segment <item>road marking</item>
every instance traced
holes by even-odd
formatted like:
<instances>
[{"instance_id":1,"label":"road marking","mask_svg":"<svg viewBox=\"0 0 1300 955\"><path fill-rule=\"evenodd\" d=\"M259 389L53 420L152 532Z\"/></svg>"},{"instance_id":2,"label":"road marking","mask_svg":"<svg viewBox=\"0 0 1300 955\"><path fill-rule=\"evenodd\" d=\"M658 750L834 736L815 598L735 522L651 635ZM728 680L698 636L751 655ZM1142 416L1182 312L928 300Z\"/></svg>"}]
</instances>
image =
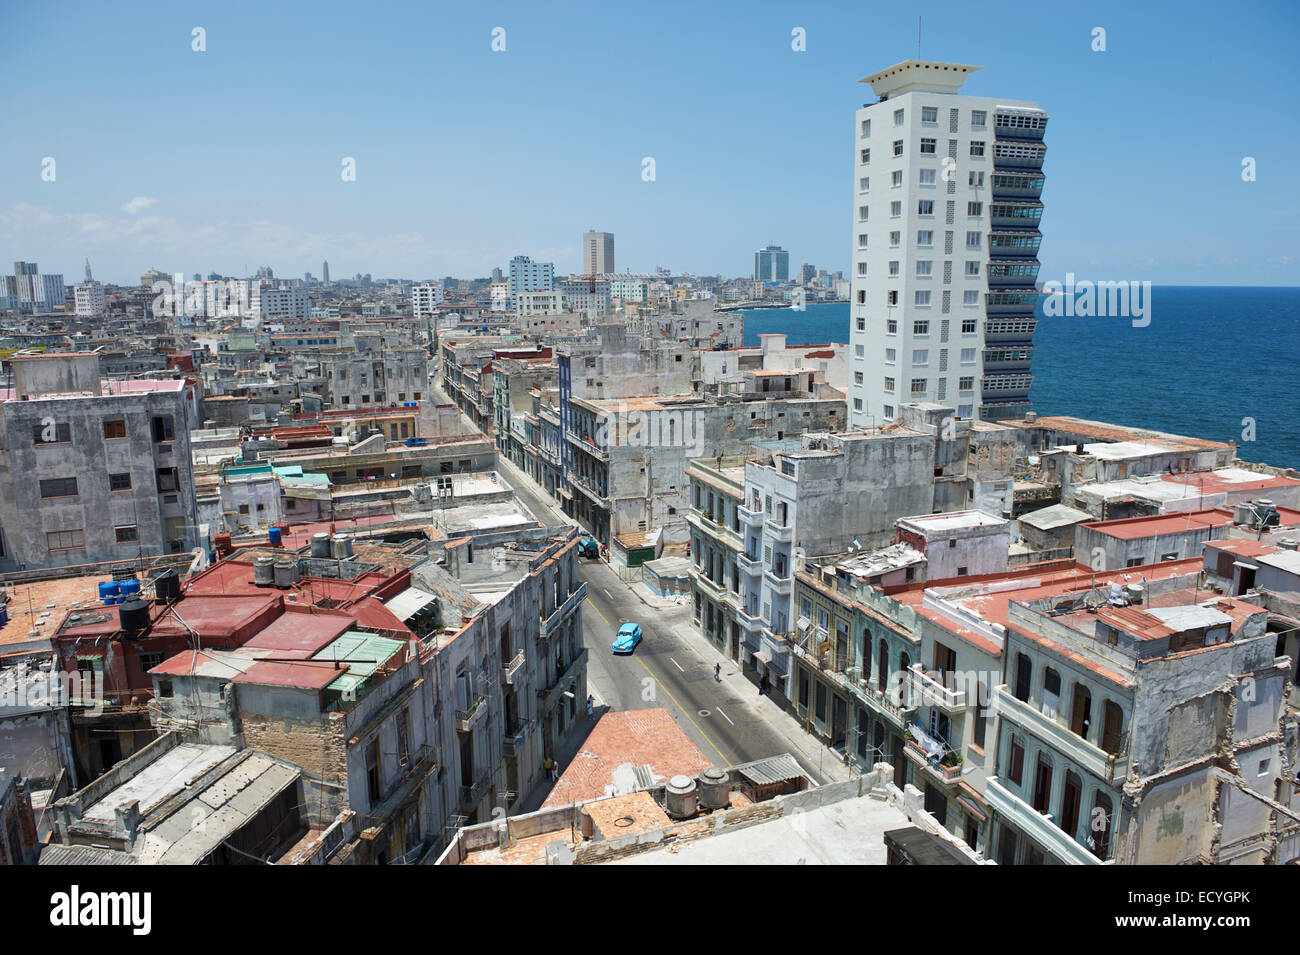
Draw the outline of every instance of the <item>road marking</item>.
<instances>
[{"instance_id":1,"label":"road marking","mask_svg":"<svg viewBox=\"0 0 1300 955\"><path fill-rule=\"evenodd\" d=\"M606 624L608 626L610 625L608 620L594 603L591 602L589 598L585 601L590 607L596 611L596 612Z\"/></svg>"},{"instance_id":2,"label":"road marking","mask_svg":"<svg viewBox=\"0 0 1300 955\"><path fill-rule=\"evenodd\" d=\"M601 588L602 590L610 600L611 602L615 601L612 595L606 588Z\"/></svg>"},{"instance_id":3,"label":"road marking","mask_svg":"<svg viewBox=\"0 0 1300 955\"><path fill-rule=\"evenodd\" d=\"M684 668L679 664L674 659L670 657L670 661L679 669L679 671L684 673Z\"/></svg>"},{"instance_id":4,"label":"road marking","mask_svg":"<svg viewBox=\"0 0 1300 955\"><path fill-rule=\"evenodd\" d=\"M688 711L679 703L667 688L652 673L642 660L637 659L637 661L669 698L678 708L689 722L694 726L701 736L714 750L723 761L723 765L728 765L727 757L724 756L712 740L690 716Z\"/></svg>"},{"instance_id":5,"label":"road marking","mask_svg":"<svg viewBox=\"0 0 1300 955\"><path fill-rule=\"evenodd\" d=\"M731 725L735 725L734 723L725 713L720 707L715 707L716 712L728 721Z\"/></svg>"}]
</instances>

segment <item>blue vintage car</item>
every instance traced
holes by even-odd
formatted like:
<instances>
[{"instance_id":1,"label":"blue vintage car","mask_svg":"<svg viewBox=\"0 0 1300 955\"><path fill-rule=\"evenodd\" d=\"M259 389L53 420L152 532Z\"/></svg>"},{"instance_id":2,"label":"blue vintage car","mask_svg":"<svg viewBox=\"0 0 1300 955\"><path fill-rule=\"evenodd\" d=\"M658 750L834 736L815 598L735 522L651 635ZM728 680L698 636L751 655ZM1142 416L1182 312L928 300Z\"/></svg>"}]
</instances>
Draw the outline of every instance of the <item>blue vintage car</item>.
<instances>
[{"instance_id":1,"label":"blue vintage car","mask_svg":"<svg viewBox=\"0 0 1300 955\"><path fill-rule=\"evenodd\" d=\"M617 654L622 653L631 654L642 639L642 628L636 622L628 622L621 625L615 640L612 645L612 651Z\"/></svg>"}]
</instances>

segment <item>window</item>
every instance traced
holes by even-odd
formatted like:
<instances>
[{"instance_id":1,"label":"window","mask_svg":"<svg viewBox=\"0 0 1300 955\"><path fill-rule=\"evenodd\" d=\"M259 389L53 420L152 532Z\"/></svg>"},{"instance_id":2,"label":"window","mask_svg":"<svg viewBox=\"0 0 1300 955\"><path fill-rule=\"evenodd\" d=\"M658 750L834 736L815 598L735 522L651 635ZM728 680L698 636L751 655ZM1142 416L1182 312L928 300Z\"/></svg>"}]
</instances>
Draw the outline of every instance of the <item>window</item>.
<instances>
[{"instance_id":1,"label":"window","mask_svg":"<svg viewBox=\"0 0 1300 955\"><path fill-rule=\"evenodd\" d=\"M890 207L890 211L891 217L899 217L902 213L902 205L901 201L892 201Z\"/></svg>"},{"instance_id":2,"label":"window","mask_svg":"<svg viewBox=\"0 0 1300 955\"><path fill-rule=\"evenodd\" d=\"M922 138L920 141L920 152L924 155L934 155L936 152L936 139L932 138Z\"/></svg>"},{"instance_id":3,"label":"window","mask_svg":"<svg viewBox=\"0 0 1300 955\"><path fill-rule=\"evenodd\" d=\"M886 322L886 328L887 334L896 334L898 329L896 319L888 319Z\"/></svg>"},{"instance_id":4,"label":"window","mask_svg":"<svg viewBox=\"0 0 1300 955\"><path fill-rule=\"evenodd\" d=\"M857 303L861 305L865 303L865 290L859 289L857 293Z\"/></svg>"},{"instance_id":5,"label":"window","mask_svg":"<svg viewBox=\"0 0 1300 955\"><path fill-rule=\"evenodd\" d=\"M860 358L865 357L865 349L863 345L858 344L854 346L855 348L855 357Z\"/></svg>"},{"instance_id":6,"label":"window","mask_svg":"<svg viewBox=\"0 0 1300 955\"><path fill-rule=\"evenodd\" d=\"M889 235L890 247L896 247L900 244L901 238L901 232L897 231L892 231Z\"/></svg>"},{"instance_id":7,"label":"window","mask_svg":"<svg viewBox=\"0 0 1300 955\"><path fill-rule=\"evenodd\" d=\"M935 185L936 181L936 170L932 169L919 169L919 185Z\"/></svg>"},{"instance_id":8,"label":"window","mask_svg":"<svg viewBox=\"0 0 1300 955\"><path fill-rule=\"evenodd\" d=\"M914 322L913 335L929 335L929 320L916 320Z\"/></svg>"},{"instance_id":9,"label":"window","mask_svg":"<svg viewBox=\"0 0 1300 955\"><path fill-rule=\"evenodd\" d=\"M1044 672L1044 684L1043 688L1041 712L1050 718L1054 718L1057 714L1059 705L1061 688L1061 678L1059 672L1048 666Z\"/></svg>"},{"instance_id":10,"label":"window","mask_svg":"<svg viewBox=\"0 0 1300 955\"><path fill-rule=\"evenodd\" d=\"M896 187L903 185L903 172L900 170L894 170L891 174L891 186Z\"/></svg>"},{"instance_id":11,"label":"window","mask_svg":"<svg viewBox=\"0 0 1300 955\"><path fill-rule=\"evenodd\" d=\"M103 421L103 433L105 439L119 439L127 437L126 430L126 424L124 419L115 419Z\"/></svg>"},{"instance_id":12,"label":"window","mask_svg":"<svg viewBox=\"0 0 1300 955\"><path fill-rule=\"evenodd\" d=\"M896 362L896 349L892 348L887 348L885 351L885 360L890 363Z\"/></svg>"},{"instance_id":13,"label":"window","mask_svg":"<svg viewBox=\"0 0 1300 955\"><path fill-rule=\"evenodd\" d=\"M887 290L887 305L894 306L898 304L898 290Z\"/></svg>"},{"instance_id":14,"label":"window","mask_svg":"<svg viewBox=\"0 0 1300 955\"><path fill-rule=\"evenodd\" d=\"M870 136L871 119L861 121L861 136L866 137Z\"/></svg>"},{"instance_id":15,"label":"window","mask_svg":"<svg viewBox=\"0 0 1300 955\"><path fill-rule=\"evenodd\" d=\"M1016 675L1014 687L1014 697L1023 702L1028 702L1030 691L1030 683L1032 672L1032 665L1028 656L1023 653L1018 653L1016 661Z\"/></svg>"},{"instance_id":16,"label":"window","mask_svg":"<svg viewBox=\"0 0 1300 955\"><path fill-rule=\"evenodd\" d=\"M982 210L983 202L973 201L968 202L968 208L967 215L973 217L978 217L982 215Z\"/></svg>"},{"instance_id":17,"label":"window","mask_svg":"<svg viewBox=\"0 0 1300 955\"><path fill-rule=\"evenodd\" d=\"M858 263L857 268L857 274L860 276L866 276L868 269L868 263L864 261Z\"/></svg>"},{"instance_id":18,"label":"window","mask_svg":"<svg viewBox=\"0 0 1300 955\"><path fill-rule=\"evenodd\" d=\"M1053 770L1051 765L1040 752L1037 764L1032 804L1035 810L1041 813L1049 812L1052 785Z\"/></svg>"},{"instance_id":19,"label":"window","mask_svg":"<svg viewBox=\"0 0 1300 955\"><path fill-rule=\"evenodd\" d=\"M981 248L981 233L978 231L968 231L966 234L966 247L969 249L976 249Z\"/></svg>"},{"instance_id":20,"label":"window","mask_svg":"<svg viewBox=\"0 0 1300 955\"><path fill-rule=\"evenodd\" d=\"M977 128L982 128L986 127L986 119L987 115L986 111L980 110L973 110L971 114L971 126Z\"/></svg>"},{"instance_id":21,"label":"window","mask_svg":"<svg viewBox=\"0 0 1300 955\"><path fill-rule=\"evenodd\" d=\"M128 543L138 541L138 534L137 527L133 525L127 526L119 526L115 528L116 543Z\"/></svg>"},{"instance_id":22,"label":"window","mask_svg":"<svg viewBox=\"0 0 1300 955\"><path fill-rule=\"evenodd\" d=\"M859 221L868 221L869 206L859 206Z\"/></svg>"},{"instance_id":23,"label":"window","mask_svg":"<svg viewBox=\"0 0 1300 955\"><path fill-rule=\"evenodd\" d=\"M1095 794L1093 809L1091 814L1089 828L1092 834L1089 843L1095 856L1103 860L1107 858L1110 835L1109 831L1112 817L1112 806L1109 798L1099 790Z\"/></svg>"},{"instance_id":24,"label":"window","mask_svg":"<svg viewBox=\"0 0 1300 955\"><path fill-rule=\"evenodd\" d=\"M929 306L931 301L931 293L928 289L914 292L914 304L917 306Z\"/></svg>"},{"instance_id":25,"label":"window","mask_svg":"<svg viewBox=\"0 0 1300 955\"><path fill-rule=\"evenodd\" d=\"M34 444L68 443L71 441L70 424L66 423L38 423L32 425L33 439Z\"/></svg>"},{"instance_id":26,"label":"window","mask_svg":"<svg viewBox=\"0 0 1300 955\"><path fill-rule=\"evenodd\" d=\"M918 214L922 216L932 216L934 213L934 200L918 200Z\"/></svg>"},{"instance_id":27,"label":"window","mask_svg":"<svg viewBox=\"0 0 1300 955\"><path fill-rule=\"evenodd\" d=\"M976 358L976 349L972 348L963 348L961 351L961 363L973 363Z\"/></svg>"},{"instance_id":28,"label":"window","mask_svg":"<svg viewBox=\"0 0 1300 955\"><path fill-rule=\"evenodd\" d=\"M893 142L893 151L892 153L893 157L901 157L904 153L904 140L898 140Z\"/></svg>"},{"instance_id":29,"label":"window","mask_svg":"<svg viewBox=\"0 0 1300 955\"><path fill-rule=\"evenodd\" d=\"M888 419L892 419L894 416L894 406L890 405L883 405L883 416Z\"/></svg>"},{"instance_id":30,"label":"window","mask_svg":"<svg viewBox=\"0 0 1300 955\"><path fill-rule=\"evenodd\" d=\"M860 385L864 383L864 377L862 372L854 372L854 384Z\"/></svg>"},{"instance_id":31,"label":"window","mask_svg":"<svg viewBox=\"0 0 1300 955\"><path fill-rule=\"evenodd\" d=\"M76 549L83 549L85 546L83 529L67 531L56 531L47 533L47 546L49 551Z\"/></svg>"},{"instance_id":32,"label":"window","mask_svg":"<svg viewBox=\"0 0 1300 955\"><path fill-rule=\"evenodd\" d=\"M886 377L884 380L884 391L887 393L893 393L895 389L895 379L891 377Z\"/></svg>"},{"instance_id":33,"label":"window","mask_svg":"<svg viewBox=\"0 0 1300 955\"><path fill-rule=\"evenodd\" d=\"M859 316L856 320L856 327L858 331L865 331L865 318Z\"/></svg>"},{"instance_id":34,"label":"window","mask_svg":"<svg viewBox=\"0 0 1300 955\"><path fill-rule=\"evenodd\" d=\"M972 141L970 144L970 157L983 157L985 154L985 141Z\"/></svg>"},{"instance_id":35,"label":"window","mask_svg":"<svg viewBox=\"0 0 1300 955\"><path fill-rule=\"evenodd\" d=\"M965 376L959 378L959 391L964 392L968 392L973 390L973 376Z\"/></svg>"},{"instance_id":36,"label":"window","mask_svg":"<svg viewBox=\"0 0 1300 955\"><path fill-rule=\"evenodd\" d=\"M1023 776L1024 748L1018 739L1013 736L1009 748L1009 764L1007 772L1008 777L1017 785L1021 785Z\"/></svg>"},{"instance_id":37,"label":"window","mask_svg":"<svg viewBox=\"0 0 1300 955\"><path fill-rule=\"evenodd\" d=\"M859 412L863 410L863 404L862 399L858 398L853 399L854 406L854 410Z\"/></svg>"},{"instance_id":38,"label":"window","mask_svg":"<svg viewBox=\"0 0 1300 955\"><path fill-rule=\"evenodd\" d=\"M110 484L110 491L119 491L130 490L133 486L130 472L123 472L109 474Z\"/></svg>"},{"instance_id":39,"label":"window","mask_svg":"<svg viewBox=\"0 0 1300 955\"><path fill-rule=\"evenodd\" d=\"M868 164L870 160L870 149L862 149L860 157L862 164Z\"/></svg>"},{"instance_id":40,"label":"window","mask_svg":"<svg viewBox=\"0 0 1300 955\"><path fill-rule=\"evenodd\" d=\"M928 349L915 349L912 354L912 364L915 366L924 366L928 364Z\"/></svg>"},{"instance_id":41,"label":"window","mask_svg":"<svg viewBox=\"0 0 1300 955\"><path fill-rule=\"evenodd\" d=\"M914 395L922 395L926 393L927 389L927 379L921 378L923 379L912 379L910 391Z\"/></svg>"},{"instance_id":42,"label":"window","mask_svg":"<svg viewBox=\"0 0 1300 955\"><path fill-rule=\"evenodd\" d=\"M964 319L962 322L961 330L963 334L974 334L977 329L977 319ZM978 295L978 291L974 294Z\"/></svg>"},{"instance_id":43,"label":"window","mask_svg":"<svg viewBox=\"0 0 1300 955\"><path fill-rule=\"evenodd\" d=\"M1122 710L1114 701L1107 700L1103 708L1103 728L1101 740L1101 748L1112 755L1118 755L1121 746Z\"/></svg>"},{"instance_id":44,"label":"window","mask_svg":"<svg viewBox=\"0 0 1300 955\"><path fill-rule=\"evenodd\" d=\"M969 404L960 404L958 407L958 417L962 419L970 419L973 415L973 405Z\"/></svg>"},{"instance_id":45,"label":"window","mask_svg":"<svg viewBox=\"0 0 1300 955\"><path fill-rule=\"evenodd\" d=\"M978 305L979 299L979 294L978 290L967 290L963 292L963 305L972 306ZM965 331L965 327L968 322L963 321L963 331ZM975 323L971 322L972 326ZM970 330L973 332L974 328Z\"/></svg>"},{"instance_id":46,"label":"window","mask_svg":"<svg viewBox=\"0 0 1300 955\"><path fill-rule=\"evenodd\" d=\"M41 499L78 496L77 478L42 479L39 483Z\"/></svg>"},{"instance_id":47,"label":"window","mask_svg":"<svg viewBox=\"0 0 1300 955\"><path fill-rule=\"evenodd\" d=\"M866 248L868 245L868 234L858 234L858 244L860 248Z\"/></svg>"},{"instance_id":48,"label":"window","mask_svg":"<svg viewBox=\"0 0 1300 955\"><path fill-rule=\"evenodd\" d=\"M154 442L166 442L174 440L174 424L172 415L161 415L153 417L152 421L153 437Z\"/></svg>"},{"instance_id":49,"label":"window","mask_svg":"<svg viewBox=\"0 0 1300 955\"><path fill-rule=\"evenodd\" d=\"M860 191L865 193L869 191L869 177L862 177L859 181L859 187Z\"/></svg>"},{"instance_id":50,"label":"window","mask_svg":"<svg viewBox=\"0 0 1300 955\"><path fill-rule=\"evenodd\" d=\"M933 245L933 231L929 230L920 230L917 234L917 245L923 247L929 247Z\"/></svg>"},{"instance_id":51,"label":"window","mask_svg":"<svg viewBox=\"0 0 1300 955\"><path fill-rule=\"evenodd\" d=\"M921 114L921 121L925 124L932 124L937 123L937 107L922 107Z\"/></svg>"},{"instance_id":52,"label":"window","mask_svg":"<svg viewBox=\"0 0 1300 955\"><path fill-rule=\"evenodd\" d=\"M932 260L918 260L916 264L916 272L917 276L921 276L928 277L932 275L932 268L933 264Z\"/></svg>"},{"instance_id":53,"label":"window","mask_svg":"<svg viewBox=\"0 0 1300 955\"><path fill-rule=\"evenodd\" d=\"M968 178L968 183L970 187L982 188L984 184L984 171L970 171Z\"/></svg>"},{"instance_id":54,"label":"window","mask_svg":"<svg viewBox=\"0 0 1300 955\"><path fill-rule=\"evenodd\" d=\"M893 117L895 126L899 126L903 124L904 118L904 109L899 109L894 111Z\"/></svg>"}]
</instances>

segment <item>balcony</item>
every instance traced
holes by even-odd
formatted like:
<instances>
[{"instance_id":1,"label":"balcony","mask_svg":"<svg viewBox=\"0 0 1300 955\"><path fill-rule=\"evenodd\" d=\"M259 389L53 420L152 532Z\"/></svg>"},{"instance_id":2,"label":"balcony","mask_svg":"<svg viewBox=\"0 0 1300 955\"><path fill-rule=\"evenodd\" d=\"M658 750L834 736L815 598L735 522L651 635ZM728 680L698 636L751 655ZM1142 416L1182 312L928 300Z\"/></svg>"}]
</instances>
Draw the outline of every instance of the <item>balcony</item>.
<instances>
[{"instance_id":1,"label":"balcony","mask_svg":"<svg viewBox=\"0 0 1300 955\"><path fill-rule=\"evenodd\" d=\"M573 432L566 432L565 436L570 443L580 450L603 462L607 462L611 459L608 450L598 446L590 435L585 433L580 435Z\"/></svg>"},{"instance_id":2,"label":"balcony","mask_svg":"<svg viewBox=\"0 0 1300 955\"><path fill-rule=\"evenodd\" d=\"M793 588L793 580L792 576L779 577L771 570L764 571L764 579L771 590L776 594L782 596L791 596Z\"/></svg>"},{"instance_id":3,"label":"balcony","mask_svg":"<svg viewBox=\"0 0 1300 955\"><path fill-rule=\"evenodd\" d=\"M516 676L522 668L525 661L525 652L521 649L511 660L503 664L503 682L508 685L514 685Z\"/></svg>"},{"instance_id":4,"label":"balcony","mask_svg":"<svg viewBox=\"0 0 1300 955\"><path fill-rule=\"evenodd\" d=\"M538 691L542 710L546 711L553 707L562 697L562 693L571 686L578 672L585 667L589 651L584 647L569 663L555 681L552 686Z\"/></svg>"},{"instance_id":5,"label":"balcony","mask_svg":"<svg viewBox=\"0 0 1300 955\"><path fill-rule=\"evenodd\" d=\"M1124 773L1126 754L1112 755L1074 733L1069 728L1044 714L1030 704L1017 699L1004 684L997 689L996 704L1003 720L1009 720L1045 742L1049 747L1097 778L1111 782Z\"/></svg>"},{"instance_id":6,"label":"balcony","mask_svg":"<svg viewBox=\"0 0 1300 955\"><path fill-rule=\"evenodd\" d=\"M1039 846L1057 858L1071 864L1096 865L1102 861L1085 847L1067 834L1047 815L1039 812L1001 783L999 777L991 777L985 781L985 799L998 817L1022 832Z\"/></svg>"},{"instance_id":7,"label":"balcony","mask_svg":"<svg viewBox=\"0 0 1300 955\"><path fill-rule=\"evenodd\" d=\"M571 472L569 476L571 484L600 507L608 509L610 505L609 499L604 491L587 483L590 479Z\"/></svg>"},{"instance_id":8,"label":"balcony","mask_svg":"<svg viewBox=\"0 0 1300 955\"><path fill-rule=\"evenodd\" d=\"M522 753L526 747L526 740L531 727L531 723L521 723L503 737L502 746L504 756L516 756Z\"/></svg>"},{"instance_id":9,"label":"balcony","mask_svg":"<svg viewBox=\"0 0 1300 955\"><path fill-rule=\"evenodd\" d=\"M904 755L942 785L952 785L960 781L962 770L961 764L945 765L943 759L950 759L953 751L944 746L945 753L938 757L930 755L915 739L908 737L905 742Z\"/></svg>"},{"instance_id":10,"label":"balcony","mask_svg":"<svg viewBox=\"0 0 1300 955\"><path fill-rule=\"evenodd\" d=\"M715 602L724 602L728 595L721 585L713 581L700 570L696 569L693 577L701 593Z\"/></svg>"},{"instance_id":11,"label":"balcony","mask_svg":"<svg viewBox=\"0 0 1300 955\"><path fill-rule=\"evenodd\" d=\"M912 699L917 701L918 705L926 705L933 706L950 715L956 715L964 712L968 703L965 689L948 688L941 680L936 679L925 672L920 663L911 665L908 671L908 682L912 691Z\"/></svg>"},{"instance_id":12,"label":"balcony","mask_svg":"<svg viewBox=\"0 0 1300 955\"><path fill-rule=\"evenodd\" d=\"M768 519L765 525L766 533L775 541L781 543L792 543L793 537L793 525L788 523L784 524L779 524L773 519Z\"/></svg>"},{"instance_id":13,"label":"balcony","mask_svg":"<svg viewBox=\"0 0 1300 955\"><path fill-rule=\"evenodd\" d=\"M740 522L743 526L754 528L761 528L766 516L760 511L752 511L742 506L738 506L737 511Z\"/></svg>"},{"instance_id":14,"label":"balcony","mask_svg":"<svg viewBox=\"0 0 1300 955\"><path fill-rule=\"evenodd\" d=\"M487 700L485 695L479 695L468 707L456 710L457 730L464 733L471 732L482 720L487 711Z\"/></svg>"},{"instance_id":15,"label":"balcony","mask_svg":"<svg viewBox=\"0 0 1300 955\"><path fill-rule=\"evenodd\" d=\"M742 551L735 556L736 562L742 573L757 575L763 571L763 566L761 560Z\"/></svg>"},{"instance_id":16,"label":"balcony","mask_svg":"<svg viewBox=\"0 0 1300 955\"><path fill-rule=\"evenodd\" d=\"M910 689L904 680L901 702L899 689L891 693L879 691L878 686L867 681L855 682L847 681L848 689L866 706L889 721L896 729L902 730L915 719L918 707L911 697Z\"/></svg>"},{"instance_id":17,"label":"balcony","mask_svg":"<svg viewBox=\"0 0 1300 955\"><path fill-rule=\"evenodd\" d=\"M459 808L464 811L473 811L487 794L491 784L492 778L490 771L483 771L473 784L468 786L462 785L459 790Z\"/></svg>"},{"instance_id":18,"label":"balcony","mask_svg":"<svg viewBox=\"0 0 1300 955\"><path fill-rule=\"evenodd\" d=\"M544 640L560 631L565 623L577 608L587 597L587 584L584 580L549 616L542 619L537 640Z\"/></svg>"},{"instance_id":19,"label":"balcony","mask_svg":"<svg viewBox=\"0 0 1300 955\"><path fill-rule=\"evenodd\" d=\"M756 615L752 615L743 607L738 607L736 611L736 618L742 629L755 636L759 635L764 628L765 624L762 618Z\"/></svg>"}]
</instances>

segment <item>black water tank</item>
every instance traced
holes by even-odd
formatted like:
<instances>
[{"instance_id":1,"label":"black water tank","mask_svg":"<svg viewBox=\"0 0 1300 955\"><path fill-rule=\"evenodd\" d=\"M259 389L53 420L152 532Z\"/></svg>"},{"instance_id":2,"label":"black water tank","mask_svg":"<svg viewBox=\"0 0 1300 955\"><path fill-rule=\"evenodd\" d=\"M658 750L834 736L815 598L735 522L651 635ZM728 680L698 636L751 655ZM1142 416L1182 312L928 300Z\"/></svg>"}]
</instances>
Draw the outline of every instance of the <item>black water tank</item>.
<instances>
[{"instance_id":1,"label":"black water tank","mask_svg":"<svg viewBox=\"0 0 1300 955\"><path fill-rule=\"evenodd\" d=\"M149 606L145 601L138 599L130 599L119 605L120 626L122 631L129 635L139 634L147 628L150 621Z\"/></svg>"},{"instance_id":2,"label":"black water tank","mask_svg":"<svg viewBox=\"0 0 1300 955\"><path fill-rule=\"evenodd\" d=\"M161 602L169 604L179 600L181 595L179 575L175 569L170 569L159 575L154 582L156 599Z\"/></svg>"}]
</instances>

